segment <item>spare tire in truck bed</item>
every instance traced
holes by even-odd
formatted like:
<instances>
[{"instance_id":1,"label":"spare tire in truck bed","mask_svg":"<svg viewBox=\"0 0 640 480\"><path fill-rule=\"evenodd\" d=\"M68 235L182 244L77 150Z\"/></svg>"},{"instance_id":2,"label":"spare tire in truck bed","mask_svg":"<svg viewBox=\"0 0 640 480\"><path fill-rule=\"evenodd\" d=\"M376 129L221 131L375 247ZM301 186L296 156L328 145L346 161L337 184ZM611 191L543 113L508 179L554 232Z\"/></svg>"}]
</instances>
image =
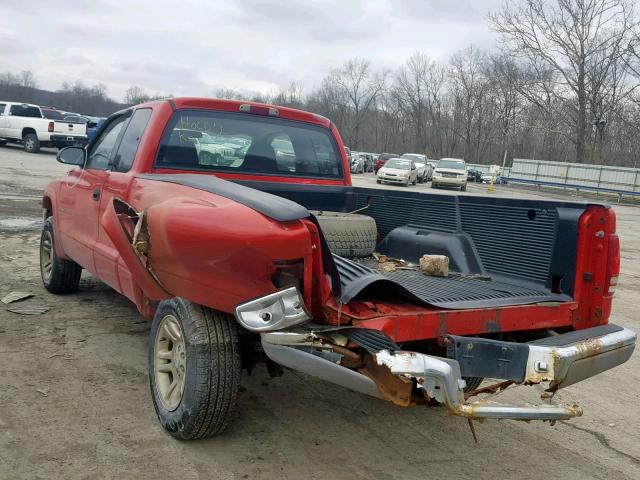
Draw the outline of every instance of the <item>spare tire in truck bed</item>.
<instances>
[{"instance_id":1,"label":"spare tire in truck bed","mask_svg":"<svg viewBox=\"0 0 640 480\"><path fill-rule=\"evenodd\" d=\"M369 256L373 253L376 246L377 236L377 229L375 221L372 217L356 214L352 214L336 212L317 211L312 213L316 216L318 221L331 252L338 255L346 257L364 257Z\"/></svg>"}]
</instances>

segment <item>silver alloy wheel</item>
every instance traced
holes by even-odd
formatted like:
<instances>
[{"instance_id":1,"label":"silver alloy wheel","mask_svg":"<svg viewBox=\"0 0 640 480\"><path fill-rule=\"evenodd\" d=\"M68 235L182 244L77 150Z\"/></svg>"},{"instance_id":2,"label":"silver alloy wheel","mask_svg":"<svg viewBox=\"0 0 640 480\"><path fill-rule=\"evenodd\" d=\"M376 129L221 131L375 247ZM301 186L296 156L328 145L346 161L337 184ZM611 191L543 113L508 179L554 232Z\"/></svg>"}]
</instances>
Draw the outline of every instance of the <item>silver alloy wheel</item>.
<instances>
[{"instance_id":1,"label":"silver alloy wheel","mask_svg":"<svg viewBox=\"0 0 640 480\"><path fill-rule=\"evenodd\" d=\"M40 260L41 274L43 279L45 283L49 281L51 277L53 264L53 242L51 234L49 231L45 230L42 234L40 249Z\"/></svg>"},{"instance_id":2,"label":"silver alloy wheel","mask_svg":"<svg viewBox=\"0 0 640 480\"><path fill-rule=\"evenodd\" d=\"M32 150L34 148L35 144L34 140L32 138L28 138L30 139L25 140L25 145L28 150Z\"/></svg>"},{"instance_id":3,"label":"silver alloy wheel","mask_svg":"<svg viewBox=\"0 0 640 480\"><path fill-rule=\"evenodd\" d=\"M154 344L154 368L155 382L159 399L165 409L171 411L175 410L180 404L184 391L186 367L186 352L183 332L177 319L172 315L168 315L162 318L158 327Z\"/></svg>"}]
</instances>

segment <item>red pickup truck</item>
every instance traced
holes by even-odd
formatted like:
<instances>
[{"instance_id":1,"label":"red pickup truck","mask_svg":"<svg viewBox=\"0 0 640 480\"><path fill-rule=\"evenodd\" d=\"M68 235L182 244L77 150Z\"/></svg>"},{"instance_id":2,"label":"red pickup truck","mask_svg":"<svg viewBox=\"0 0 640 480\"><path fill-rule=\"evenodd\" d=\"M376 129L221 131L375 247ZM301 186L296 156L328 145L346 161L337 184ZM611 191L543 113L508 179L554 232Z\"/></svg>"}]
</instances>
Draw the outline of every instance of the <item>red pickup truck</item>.
<instances>
[{"instance_id":1,"label":"red pickup truck","mask_svg":"<svg viewBox=\"0 0 640 480\"><path fill-rule=\"evenodd\" d=\"M547 384L548 394L626 362L635 347L636 333L608 322L619 271L620 251L614 211L605 204L525 200L422 193L351 186L348 161L340 136L331 121L315 114L262 104L195 98L180 98L144 104L115 113L103 124L95 140L87 148L69 147L59 152L58 161L75 166L65 177L48 185L43 200L45 219L40 252L42 279L48 291L58 294L76 291L84 268L132 301L143 316L153 317L148 356L150 386L155 409L163 427L178 439L200 438L221 432L233 415L242 369L264 361L270 373L279 375L284 365L401 406L439 403L460 417L556 421L583 414L577 405L554 405L548 399L535 406L497 404L482 399L482 395L511 385ZM417 265L424 254L447 256L451 273L445 276L425 275ZM500 381L481 388L482 379Z\"/></svg>"}]
</instances>

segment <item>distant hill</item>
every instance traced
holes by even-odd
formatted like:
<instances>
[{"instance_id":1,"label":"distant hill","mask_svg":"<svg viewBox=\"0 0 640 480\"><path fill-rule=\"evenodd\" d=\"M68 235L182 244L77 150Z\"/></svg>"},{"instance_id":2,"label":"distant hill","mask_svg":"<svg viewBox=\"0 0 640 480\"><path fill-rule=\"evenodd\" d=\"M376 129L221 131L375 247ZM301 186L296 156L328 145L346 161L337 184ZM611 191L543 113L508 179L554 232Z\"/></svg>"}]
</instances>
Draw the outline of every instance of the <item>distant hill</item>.
<instances>
[{"instance_id":1,"label":"distant hill","mask_svg":"<svg viewBox=\"0 0 640 480\"><path fill-rule=\"evenodd\" d=\"M85 87L80 84L68 86L61 90L55 92L32 87L26 87L21 85L0 83L0 101L9 101L31 103L43 106L53 107L57 109L87 115L104 117L127 106L116 102L106 96L104 89L99 86L93 87Z\"/></svg>"}]
</instances>

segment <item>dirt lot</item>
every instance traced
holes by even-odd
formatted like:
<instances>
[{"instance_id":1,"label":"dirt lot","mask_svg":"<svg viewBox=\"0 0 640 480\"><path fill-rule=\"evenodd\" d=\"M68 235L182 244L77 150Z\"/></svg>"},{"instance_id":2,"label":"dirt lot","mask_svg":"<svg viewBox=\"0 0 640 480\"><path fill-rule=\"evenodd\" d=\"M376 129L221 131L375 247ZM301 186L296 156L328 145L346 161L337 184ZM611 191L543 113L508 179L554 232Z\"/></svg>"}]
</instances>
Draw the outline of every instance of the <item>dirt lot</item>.
<instances>
[{"instance_id":1,"label":"dirt lot","mask_svg":"<svg viewBox=\"0 0 640 480\"><path fill-rule=\"evenodd\" d=\"M637 354L624 366L560 392L559 402L578 402L584 407L585 417L551 426L542 423L486 422L476 426L480 444L474 444L465 420L448 416L439 408L402 409L290 371L283 378L270 379L263 368L244 378L237 420L223 436L204 441L181 444L164 433L155 419L147 382L146 359L149 322L138 315L133 305L97 280L85 275L79 293L63 297L51 296L41 286L38 267L38 247L40 222L39 193L48 180L67 170L49 153L28 156L16 148L0 147L0 296L15 290L33 292L34 298L0 308L0 479L151 478L209 479L334 478L340 479L457 478L487 478L640 479L640 421L635 410L640 401L640 360ZM614 309L613 321L640 331L640 207L616 207L622 246L622 274ZM45 306L49 310L41 315L18 315L7 310L19 306ZM538 391L523 388L504 395L515 400L536 400ZM494 195L527 196L520 190L498 187ZM376 185L371 176L358 176L357 183ZM486 186L474 186L469 193L486 194Z\"/></svg>"}]
</instances>

